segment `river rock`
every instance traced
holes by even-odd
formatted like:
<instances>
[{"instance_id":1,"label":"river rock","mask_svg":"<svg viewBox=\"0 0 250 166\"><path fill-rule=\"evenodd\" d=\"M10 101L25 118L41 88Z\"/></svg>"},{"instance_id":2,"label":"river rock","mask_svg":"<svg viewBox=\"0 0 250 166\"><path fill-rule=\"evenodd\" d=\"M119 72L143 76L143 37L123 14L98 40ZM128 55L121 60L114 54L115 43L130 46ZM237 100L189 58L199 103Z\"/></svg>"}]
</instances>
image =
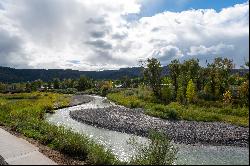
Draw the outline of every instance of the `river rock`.
<instances>
[{"instance_id":1,"label":"river rock","mask_svg":"<svg viewBox=\"0 0 250 166\"><path fill-rule=\"evenodd\" d=\"M154 130L161 131L167 134L170 139L177 143L194 144L198 143L205 144L218 145L222 145L239 146L248 147L249 129L250 128L237 126L229 124L218 122L207 122L185 121L184 120L178 121L171 121L145 115L143 109L129 109L124 107L118 106L113 106L105 108L89 109L78 110L70 112L70 116L77 121L103 128L127 133L131 134L135 134L141 136L148 136L150 130Z\"/></svg>"}]
</instances>

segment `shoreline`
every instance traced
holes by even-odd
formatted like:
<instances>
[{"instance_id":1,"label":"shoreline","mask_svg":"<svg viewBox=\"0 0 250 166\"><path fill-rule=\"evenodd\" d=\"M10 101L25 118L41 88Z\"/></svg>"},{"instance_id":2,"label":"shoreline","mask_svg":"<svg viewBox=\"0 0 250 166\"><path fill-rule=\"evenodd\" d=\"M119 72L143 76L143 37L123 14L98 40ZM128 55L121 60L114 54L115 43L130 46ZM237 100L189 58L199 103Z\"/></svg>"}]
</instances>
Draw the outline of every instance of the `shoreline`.
<instances>
[{"instance_id":1,"label":"shoreline","mask_svg":"<svg viewBox=\"0 0 250 166\"><path fill-rule=\"evenodd\" d=\"M184 120L178 121L171 121L158 118L146 115L143 113L143 109L131 109L123 107L115 106L105 108L89 109L78 110L70 112L70 117L77 121L90 125L93 125L97 127L116 131L123 132L130 134L134 134L140 136L147 137L150 130L155 130L162 131L168 135L170 139L177 143L192 144L214 145L216 146L220 145L231 146L248 147L249 141L248 142L249 134L249 128L237 126L225 123L217 122L207 122L185 121Z\"/></svg>"}]
</instances>

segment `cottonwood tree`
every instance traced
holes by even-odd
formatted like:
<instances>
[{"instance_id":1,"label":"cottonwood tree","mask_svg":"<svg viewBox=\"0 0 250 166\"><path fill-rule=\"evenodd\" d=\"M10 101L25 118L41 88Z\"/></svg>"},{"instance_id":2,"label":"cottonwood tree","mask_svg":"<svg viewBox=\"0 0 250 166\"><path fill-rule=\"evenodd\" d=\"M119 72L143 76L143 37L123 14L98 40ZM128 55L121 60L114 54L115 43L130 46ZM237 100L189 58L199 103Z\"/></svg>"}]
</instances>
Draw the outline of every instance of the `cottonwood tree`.
<instances>
[{"instance_id":1,"label":"cottonwood tree","mask_svg":"<svg viewBox=\"0 0 250 166\"><path fill-rule=\"evenodd\" d=\"M92 84L91 80L85 76L80 76L80 80L79 78L77 89L80 91L83 91L87 89L91 88Z\"/></svg>"},{"instance_id":2,"label":"cottonwood tree","mask_svg":"<svg viewBox=\"0 0 250 166\"><path fill-rule=\"evenodd\" d=\"M212 87L211 87L213 95L217 96L218 97L223 93L229 88L229 76L231 69L233 69L234 66L233 61L227 58L222 59L224 58L218 57L220 58L215 58L213 63L212 64L208 64L208 77Z\"/></svg>"},{"instance_id":3,"label":"cottonwood tree","mask_svg":"<svg viewBox=\"0 0 250 166\"><path fill-rule=\"evenodd\" d=\"M181 65L179 61L179 60L176 59L172 61L171 62L168 66L170 77L172 80L174 88L175 94L174 92L174 97L175 99L177 95L178 85L178 79L177 81L179 74L180 76Z\"/></svg>"},{"instance_id":4,"label":"cottonwood tree","mask_svg":"<svg viewBox=\"0 0 250 166\"><path fill-rule=\"evenodd\" d=\"M186 96L188 103L194 103L195 99L196 101L196 97L197 93L196 95L195 85L192 80L193 79L190 79L187 86Z\"/></svg>"},{"instance_id":5,"label":"cottonwood tree","mask_svg":"<svg viewBox=\"0 0 250 166\"><path fill-rule=\"evenodd\" d=\"M152 89L155 96L159 99L161 98L161 85L162 81L161 76L162 68L160 62L155 58L150 58L152 59L147 59L147 65L145 69L144 67L144 76L146 81Z\"/></svg>"}]
</instances>

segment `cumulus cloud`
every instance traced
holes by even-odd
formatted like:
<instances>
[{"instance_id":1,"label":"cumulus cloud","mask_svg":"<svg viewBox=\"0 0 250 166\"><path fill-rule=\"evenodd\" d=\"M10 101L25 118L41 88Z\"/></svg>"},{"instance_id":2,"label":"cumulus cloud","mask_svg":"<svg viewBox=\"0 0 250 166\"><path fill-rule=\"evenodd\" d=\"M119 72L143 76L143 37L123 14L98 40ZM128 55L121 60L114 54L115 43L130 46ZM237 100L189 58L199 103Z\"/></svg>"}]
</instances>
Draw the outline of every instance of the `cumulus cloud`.
<instances>
[{"instance_id":1,"label":"cumulus cloud","mask_svg":"<svg viewBox=\"0 0 250 166\"><path fill-rule=\"evenodd\" d=\"M179 48L171 45L167 45L166 47L163 47L158 50L155 50L153 54L153 56L160 60L163 65L165 65L169 63L170 63L170 61L174 58L178 58L178 59L182 57L183 55Z\"/></svg>"},{"instance_id":2,"label":"cumulus cloud","mask_svg":"<svg viewBox=\"0 0 250 166\"><path fill-rule=\"evenodd\" d=\"M231 58L239 66L244 63L244 58L248 59L249 51L249 6L248 2L223 9L218 12L212 9L189 10L180 12L171 12L167 11L150 17L143 17L136 20L130 20L126 18L131 15L140 13L143 1L139 0L93 0L89 1L83 0L11 0L7 1L3 0L0 4L0 65L22 68L70 68L82 70L88 70L111 69L137 65L139 60L151 57L156 57L165 65L175 58L183 60L191 58L199 58L201 62L207 59L210 60L217 56L221 56Z\"/></svg>"}]
</instances>

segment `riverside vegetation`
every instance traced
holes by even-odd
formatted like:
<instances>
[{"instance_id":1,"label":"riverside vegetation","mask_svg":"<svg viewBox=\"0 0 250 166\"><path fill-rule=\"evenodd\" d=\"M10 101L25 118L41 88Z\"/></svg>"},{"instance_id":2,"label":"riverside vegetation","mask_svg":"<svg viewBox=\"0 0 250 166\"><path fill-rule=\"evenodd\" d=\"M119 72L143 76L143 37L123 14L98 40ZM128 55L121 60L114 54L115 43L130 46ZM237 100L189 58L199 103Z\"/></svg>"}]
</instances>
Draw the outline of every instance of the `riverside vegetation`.
<instances>
[{"instance_id":1,"label":"riverside vegetation","mask_svg":"<svg viewBox=\"0 0 250 166\"><path fill-rule=\"evenodd\" d=\"M114 164L119 162L114 155L108 150L105 150L103 146L97 144L85 136L75 133L67 129L60 127L55 126L48 123L44 120L46 111L48 109L53 109L55 105L61 107L68 106L70 100L69 96L65 96L60 94L52 93L39 93L36 92L32 93L8 94L0 95L0 125L11 127L11 129L16 131L22 134L27 137L37 140L41 143L61 152L70 156L84 161L90 164Z\"/></svg>"},{"instance_id":2,"label":"riverside vegetation","mask_svg":"<svg viewBox=\"0 0 250 166\"><path fill-rule=\"evenodd\" d=\"M2 94L0 94L0 125L6 126L11 128L11 130L16 131L27 137L32 138L47 146L71 157L83 161L87 164L102 165L110 164L114 165L119 164L152 164L160 161L169 163L167 164L172 164L175 158L175 150L172 146L167 138L160 133L152 133L150 138L151 142L148 146L138 144L134 145L138 150L138 155L130 162L122 162L118 160L116 156L114 156L110 150L106 150L103 146L96 143L92 140L85 136L74 132L61 126L60 127L50 124L44 120L45 118L45 113L57 108L69 106L71 97L68 95L46 92L34 92L30 93ZM158 150L165 152L162 156L156 155L157 151ZM148 160L140 160L142 155L147 156ZM145 150L147 148L147 152L141 151L143 150L138 148L143 146ZM166 158L168 153L173 155ZM155 143L159 141L159 145ZM153 149L147 147L154 147Z\"/></svg>"},{"instance_id":3,"label":"riverside vegetation","mask_svg":"<svg viewBox=\"0 0 250 166\"><path fill-rule=\"evenodd\" d=\"M162 76L161 71L160 62L153 58L154 59L148 59L146 68L144 67L144 82L136 88L131 88L123 89L118 92L108 93L107 98L121 105L131 108L145 108L145 113L149 115L165 119L176 120L202 121L213 122L217 121L224 122L245 127L249 127L249 72L242 76L238 74L230 74L229 70L233 68L233 64L231 60L219 58L216 58L212 64L208 64L207 68L199 67L199 61L194 59L181 63L177 60L172 61L169 65L170 72L168 76ZM245 64L249 67L249 62Z\"/></svg>"},{"instance_id":4,"label":"riverside vegetation","mask_svg":"<svg viewBox=\"0 0 250 166\"><path fill-rule=\"evenodd\" d=\"M60 80L56 78L52 81L46 82L39 80L32 82L7 84L5 83L0 83L0 112L0 125L8 126L13 130L18 132L26 136L37 140L41 143L88 164L153 164L158 162L171 164L174 160L174 151L169 143L161 136L151 136L151 143L148 147L156 146L153 148L149 148L140 146L138 156L135 156L130 163L121 162L109 151L102 146L95 143L87 137L73 132L63 127L59 127L49 124L44 120L46 112L53 112L54 109L69 106L71 98L67 93L74 94L99 94L121 105L131 108L144 108L144 113L148 115L164 119L175 120L204 121L213 122L217 121L228 123L245 127L249 127L249 71L245 74L235 73L229 73L234 66L232 60L225 58L216 58L213 63L207 65L207 67L201 67L198 60L193 59L184 61L182 64L177 60L172 61L168 66L170 72L163 76L160 62L153 58L148 60L142 68L142 77L132 79L125 76L120 80L93 80L83 76L78 79L70 79ZM155 144L154 139L158 140L159 144ZM165 154L171 154L167 158ZM250 67L247 62L245 66Z\"/></svg>"}]
</instances>

